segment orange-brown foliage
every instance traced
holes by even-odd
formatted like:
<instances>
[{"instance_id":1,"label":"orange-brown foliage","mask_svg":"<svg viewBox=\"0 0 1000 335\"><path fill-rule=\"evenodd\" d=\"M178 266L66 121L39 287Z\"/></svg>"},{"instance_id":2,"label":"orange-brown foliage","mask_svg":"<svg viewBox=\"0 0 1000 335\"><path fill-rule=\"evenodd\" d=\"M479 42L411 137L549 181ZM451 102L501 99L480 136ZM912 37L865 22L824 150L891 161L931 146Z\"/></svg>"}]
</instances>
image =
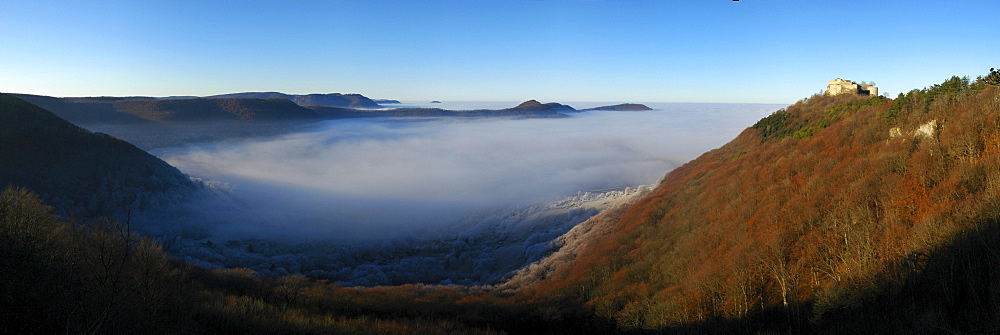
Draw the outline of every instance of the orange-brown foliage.
<instances>
[{"instance_id":1,"label":"orange-brown foliage","mask_svg":"<svg viewBox=\"0 0 1000 335\"><path fill-rule=\"evenodd\" d=\"M899 284L908 274L885 275L951 241L1000 202L1000 117L999 88L971 89L919 89L899 99L817 95L801 101L748 129L733 141L670 172L652 193L635 203L614 224L613 233L591 242L574 263L537 287L540 292L573 292L586 299L597 314L628 328L656 328L743 317L751 313L779 310L790 328L821 320L822 313L845 303L861 292L875 292ZM915 130L933 120L938 123L931 137L917 134ZM900 137L890 136L892 127L899 127ZM920 265L909 267L910 271L920 271Z\"/></svg>"}]
</instances>

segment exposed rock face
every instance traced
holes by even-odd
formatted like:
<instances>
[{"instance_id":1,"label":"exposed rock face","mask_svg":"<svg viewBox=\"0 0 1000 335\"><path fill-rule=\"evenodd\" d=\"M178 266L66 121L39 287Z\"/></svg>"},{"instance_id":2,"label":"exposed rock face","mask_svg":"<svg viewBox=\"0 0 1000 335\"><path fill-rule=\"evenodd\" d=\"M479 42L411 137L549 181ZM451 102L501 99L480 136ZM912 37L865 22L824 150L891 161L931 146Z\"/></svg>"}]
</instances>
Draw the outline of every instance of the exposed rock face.
<instances>
[{"instance_id":1,"label":"exposed rock face","mask_svg":"<svg viewBox=\"0 0 1000 335\"><path fill-rule=\"evenodd\" d=\"M922 124L911 132L909 133L915 138L925 138L934 139L938 125L937 120L932 120ZM889 129L889 137L890 139L904 136L901 127L894 127Z\"/></svg>"},{"instance_id":2,"label":"exposed rock face","mask_svg":"<svg viewBox=\"0 0 1000 335\"><path fill-rule=\"evenodd\" d=\"M0 156L3 162L0 166L0 187L24 187L39 194L42 198L65 214L72 213L83 217L120 216L130 209L140 209L154 199L161 200L165 197L183 197L196 189L187 177L174 167L124 141L105 134L91 132L72 124L37 106L10 95L0 94Z\"/></svg>"},{"instance_id":3,"label":"exposed rock face","mask_svg":"<svg viewBox=\"0 0 1000 335\"><path fill-rule=\"evenodd\" d=\"M935 130L937 129L937 120L932 120L928 122L920 125L914 132L914 136L916 137L933 138L935 134Z\"/></svg>"}]
</instances>

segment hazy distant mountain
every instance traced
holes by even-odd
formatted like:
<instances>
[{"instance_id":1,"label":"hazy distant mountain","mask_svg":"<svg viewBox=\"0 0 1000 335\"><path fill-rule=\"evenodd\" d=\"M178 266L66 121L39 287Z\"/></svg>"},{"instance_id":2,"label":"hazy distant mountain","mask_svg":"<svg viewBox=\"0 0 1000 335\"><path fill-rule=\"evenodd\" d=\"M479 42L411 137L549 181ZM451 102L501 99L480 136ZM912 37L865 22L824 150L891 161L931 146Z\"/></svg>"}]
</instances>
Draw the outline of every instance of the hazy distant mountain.
<instances>
[{"instance_id":1,"label":"hazy distant mountain","mask_svg":"<svg viewBox=\"0 0 1000 335\"><path fill-rule=\"evenodd\" d=\"M11 94L14 96L43 108L76 125L83 125L95 123L126 124L151 124L151 121L129 113L124 113L116 109L113 103L121 99L113 100L105 99L67 98L22 94Z\"/></svg>"},{"instance_id":2,"label":"hazy distant mountain","mask_svg":"<svg viewBox=\"0 0 1000 335\"><path fill-rule=\"evenodd\" d=\"M361 110L355 109L317 106L309 107L320 113L322 117L335 118L380 117L525 117L534 118L567 117L559 111L576 111L571 107L557 103L541 104L536 101L532 100L516 107L496 110L491 109L471 110L450 110L438 108L400 108L373 110Z\"/></svg>"},{"instance_id":3,"label":"hazy distant mountain","mask_svg":"<svg viewBox=\"0 0 1000 335\"><path fill-rule=\"evenodd\" d=\"M174 167L122 140L100 133L93 133L68 122L42 108L10 95L0 94L0 184L0 188L11 186L25 187L37 193L50 204L65 212L87 217L119 215L133 207L141 207L149 200L164 195L180 197L195 189L189 179Z\"/></svg>"},{"instance_id":4,"label":"hazy distant mountain","mask_svg":"<svg viewBox=\"0 0 1000 335\"><path fill-rule=\"evenodd\" d=\"M587 109L584 110L618 111L647 111L653 109L643 104L625 103L626 104L620 104L608 106L604 106Z\"/></svg>"},{"instance_id":5,"label":"hazy distant mountain","mask_svg":"<svg viewBox=\"0 0 1000 335\"><path fill-rule=\"evenodd\" d=\"M449 110L438 108L400 108L371 110L367 106L378 106L374 102L360 95L320 94L294 96L276 92L249 92L221 95L204 98L180 98L160 99L144 97L101 97L65 98L20 94L14 95L40 106L76 124L93 129L95 125L117 124L146 125L169 122L245 121L251 120L272 121L288 121L330 118L380 117L563 117L565 112L578 111L567 105L552 102L543 104L535 100L530 100L511 108L492 110ZM587 110L651 110L642 104L621 104L594 108ZM338 107L334 103L345 105ZM347 106L363 106L358 108Z\"/></svg>"},{"instance_id":6,"label":"hazy distant mountain","mask_svg":"<svg viewBox=\"0 0 1000 335\"><path fill-rule=\"evenodd\" d=\"M338 93L322 94L294 95L286 94L278 92L246 92L240 93L225 94L205 97L213 99L222 98L247 98L270 99L280 98L281 99L287 99L301 106L321 106L340 107L363 108L377 108L381 107L378 103L360 94L342 94Z\"/></svg>"},{"instance_id":7,"label":"hazy distant mountain","mask_svg":"<svg viewBox=\"0 0 1000 335\"><path fill-rule=\"evenodd\" d=\"M513 110L528 111L535 111L541 110L559 112L567 111L571 112L576 110L570 106L552 102L543 104L535 100L530 100L520 104L515 107L509 109Z\"/></svg>"},{"instance_id":8,"label":"hazy distant mountain","mask_svg":"<svg viewBox=\"0 0 1000 335\"><path fill-rule=\"evenodd\" d=\"M79 125L99 123L109 123L148 124L152 122L174 121L185 122L236 120L279 120L315 118L319 115L312 110L298 105L286 99L278 98L230 98L208 99L204 98L184 99L160 99L140 97L59 98L21 94L15 96L44 108L59 116Z\"/></svg>"},{"instance_id":9,"label":"hazy distant mountain","mask_svg":"<svg viewBox=\"0 0 1000 335\"><path fill-rule=\"evenodd\" d=\"M314 118L319 117L313 110L300 106L286 99L278 98L216 98L210 99L198 98L196 99L171 99L119 100L112 103L116 111L131 114L147 120L160 121L188 121L243 120L276 120Z\"/></svg>"},{"instance_id":10,"label":"hazy distant mountain","mask_svg":"<svg viewBox=\"0 0 1000 335\"><path fill-rule=\"evenodd\" d=\"M373 101L379 104L400 104L402 103L398 100L386 99L373 99Z\"/></svg>"}]
</instances>

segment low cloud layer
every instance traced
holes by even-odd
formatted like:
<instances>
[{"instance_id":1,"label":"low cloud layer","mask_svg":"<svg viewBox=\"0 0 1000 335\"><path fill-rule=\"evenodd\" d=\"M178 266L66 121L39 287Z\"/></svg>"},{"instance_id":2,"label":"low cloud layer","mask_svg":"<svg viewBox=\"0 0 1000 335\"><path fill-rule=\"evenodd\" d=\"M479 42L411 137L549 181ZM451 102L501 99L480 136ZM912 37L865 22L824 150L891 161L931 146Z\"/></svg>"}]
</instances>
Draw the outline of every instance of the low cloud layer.
<instances>
[{"instance_id":1,"label":"low cloud layer","mask_svg":"<svg viewBox=\"0 0 1000 335\"><path fill-rule=\"evenodd\" d=\"M560 119L391 119L339 120L320 122L307 131L271 138L224 142L158 150L153 152L191 176L220 181L233 186L232 196L246 206L241 232L294 236L370 238L392 232L408 234L430 232L474 211L555 199L583 191L654 183L668 171L733 138L746 127L781 106L750 104L663 104L648 112L587 112Z\"/></svg>"}]
</instances>

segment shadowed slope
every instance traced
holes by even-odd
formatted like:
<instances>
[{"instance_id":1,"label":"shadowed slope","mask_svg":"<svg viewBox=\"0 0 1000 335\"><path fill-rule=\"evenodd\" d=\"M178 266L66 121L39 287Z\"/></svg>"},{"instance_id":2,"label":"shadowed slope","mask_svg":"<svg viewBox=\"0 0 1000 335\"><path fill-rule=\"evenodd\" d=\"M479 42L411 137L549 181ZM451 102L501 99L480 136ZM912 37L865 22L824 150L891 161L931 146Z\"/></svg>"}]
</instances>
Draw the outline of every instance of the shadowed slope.
<instances>
[{"instance_id":1,"label":"shadowed slope","mask_svg":"<svg viewBox=\"0 0 1000 335\"><path fill-rule=\"evenodd\" d=\"M113 103L114 107L117 111L134 115L144 119L156 121L174 121L189 122L235 120L277 120L318 118L316 112L297 105L286 99L252 99L248 98L204 99L170 99L120 100Z\"/></svg>"},{"instance_id":2,"label":"shadowed slope","mask_svg":"<svg viewBox=\"0 0 1000 335\"><path fill-rule=\"evenodd\" d=\"M22 94L10 94L13 96L36 105L76 125L84 125L96 123L109 124L127 124L150 125L155 122L115 109L113 102L121 99L103 98L99 99L79 98L60 98L45 96Z\"/></svg>"},{"instance_id":3,"label":"shadowed slope","mask_svg":"<svg viewBox=\"0 0 1000 335\"><path fill-rule=\"evenodd\" d=\"M63 211L89 217L122 214L131 207L143 204L146 200L163 195L179 197L194 189L188 178L170 165L124 141L101 133L93 133L78 127L39 107L9 95L0 94L0 160L0 187L21 186L38 193L44 199Z\"/></svg>"},{"instance_id":4,"label":"shadowed slope","mask_svg":"<svg viewBox=\"0 0 1000 335\"><path fill-rule=\"evenodd\" d=\"M280 98L218 98L160 99L139 97L56 98L52 97L20 94L14 96L42 107L63 118L77 125L109 124L151 125L161 122L247 121L252 120L268 121L314 119L320 117L315 111L298 105L286 99Z\"/></svg>"}]
</instances>

